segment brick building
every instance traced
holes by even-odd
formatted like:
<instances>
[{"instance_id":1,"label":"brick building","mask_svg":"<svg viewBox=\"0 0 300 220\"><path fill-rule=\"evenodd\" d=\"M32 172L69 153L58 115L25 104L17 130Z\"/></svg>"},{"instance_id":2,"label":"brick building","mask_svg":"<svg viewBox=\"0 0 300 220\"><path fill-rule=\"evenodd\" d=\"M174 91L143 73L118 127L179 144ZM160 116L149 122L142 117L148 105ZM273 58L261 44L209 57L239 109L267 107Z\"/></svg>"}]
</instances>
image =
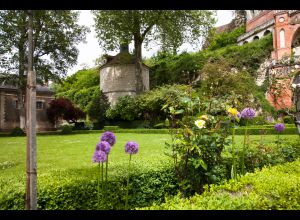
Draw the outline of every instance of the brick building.
<instances>
[{"instance_id":1,"label":"brick building","mask_svg":"<svg viewBox=\"0 0 300 220\"><path fill-rule=\"evenodd\" d=\"M12 86L0 85L0 131L10 131L16 127L20 127L19 105L17 95L17 88ZM46 111L49 105L49 102L54 99L54 93L47 88L48 87L37 86L36 93L36 109L37 115L36 113L37 122L36 127L37 131L55 130L54 126L48 119Z\"/></svg>"},{"instance_id":2,"label":"brick building","mask_svg":"<svg viewBox=\"0 0 300 220\"><path fill-rule=\"evenodd\" d=\"M272 79L276 79L276 85L272 86L266 95L271 104L277 109L291 108L293 104L292 100L293 92L292 84L299 76L299 74L292 74L299 72L300 62L300 10L246 10L246 33L240 36L237 43L240 45L257 40L269 33L272 33L273 39L273 50L271 55L270 53L271 61L268 70L268 74Z\"/></svg>"}]
</instances>

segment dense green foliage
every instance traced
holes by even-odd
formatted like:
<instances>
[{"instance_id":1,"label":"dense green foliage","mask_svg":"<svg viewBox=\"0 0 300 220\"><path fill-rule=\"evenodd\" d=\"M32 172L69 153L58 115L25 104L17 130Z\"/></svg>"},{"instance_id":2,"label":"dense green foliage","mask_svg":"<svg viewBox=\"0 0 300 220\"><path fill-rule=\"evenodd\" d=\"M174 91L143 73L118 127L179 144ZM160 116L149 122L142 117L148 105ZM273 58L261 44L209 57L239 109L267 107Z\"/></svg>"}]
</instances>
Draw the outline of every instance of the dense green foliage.
<instances>
[{"instance_id":1,"label":"dense green foliage","mask_svg":"<svg viewBox=\"0 0 300 220\"><path fill-rule=\"evenodd\" d=\"M10 135L13 136L25 136L25 134L23 130L19 127L15 127L11 132Z\"/></svg>"},{"instance_id":2,"label":"dense green foliage","mask_svg":"<svg viewBox=\"0 0 300 220\"><path fill-rule=\"evenodd\" d=\"M148 120L152 127L166 119L166 113L161 109L165 104L169 102L175 102L179 104L182 103L181 99L187 92L188 86L175 84L171 86L164 86L144 92L144 93L136 97L127 96L119 98L118 103L112 108L108 110L107 115L108 118L114 120L123 120L132 121L137 119L144 120Z\"/></svg>"},{"instance_id":3,"label":"dense green foliage","mask_svg":"<svg viewBox=\"0 0 300 220\"><path fill-rule=\"evenodd\" d=\"M53 87L57 97L62 97L67 98L77 105L86 112L88 111L88 108L93 98L100 90L99 86L100 82L100 78L99 73L97 68L88 69L80 70L68 77L60 84L55 84Z\"/></svg>"},{"instance_id":4,"label":"dense green foliage","mask_svg":"<svg viewBox=\"0 0 300 220\"><path fill-rule=\"evenodd\" d=\"M245 33L246 28L245 25L243 25L231 31L226 31L219 33L215 33L214 29L212 29L212 30L209 37L208 36L209 43L208 50L215 50L229 45L233 45L237 43L237 41L238 37Z\"/></svg>"},{"instance_id":5,"label":"dense green foliage","mask_svg":"<svg viewBox=\"0 0 300 220\"><path fill-rule=\"evenodd\" d=\"M87 112L91 120L95 122L93 128L101 129L104 125L104 122L106 118L106 116L105 114L108 109L110 105L108 101L108 99L106 95L104 95L100 89L96 89L98 90L94 91L92 98L87 107Z\"/></svg>"},{"instance_id":6,"label":"dense green foliage","mask_svg":"<svg viewBox=\"0 0 300 220\"><path fill-rule=\"evenodd\" d=\"M238 71L246 70L251 76L255 77L256 71L263 60L269 56L272 50L272 35L267 35L267 36L257 41L240 46L236 45L229 45L213 50L204 50L194 53L183 53L175 56L167 53L159 53L155 56L147 60L146 62L151 68L150 77L151 87L155 87L160 85L176 83L184 83L186 84L192 82L200 76L202 72L202 68L209 62L214 62L222 58L232 67L237 68Z\"/></svg>"},{"instance_id":7,"label":"dense green foliage","mask_svg":"<svg viewBox=\"0 0 300 220\"><path fill-rule=\"evenodd\" d=\"M166 203L159 205L155 205L146 209L161 209L178 209L217 210L292 210L290 209L297 210L300 208L299 194L300 194L299 188L300 180L299 174L300 170L300 158L294 162L276 166L271 168L266 167L259 171L244 176L237 180L232 180L222 185L210 185L202 195L196 195L187 199L182 199L179 195L173 198L168 198Z\"/></svg>"}]
</instances>

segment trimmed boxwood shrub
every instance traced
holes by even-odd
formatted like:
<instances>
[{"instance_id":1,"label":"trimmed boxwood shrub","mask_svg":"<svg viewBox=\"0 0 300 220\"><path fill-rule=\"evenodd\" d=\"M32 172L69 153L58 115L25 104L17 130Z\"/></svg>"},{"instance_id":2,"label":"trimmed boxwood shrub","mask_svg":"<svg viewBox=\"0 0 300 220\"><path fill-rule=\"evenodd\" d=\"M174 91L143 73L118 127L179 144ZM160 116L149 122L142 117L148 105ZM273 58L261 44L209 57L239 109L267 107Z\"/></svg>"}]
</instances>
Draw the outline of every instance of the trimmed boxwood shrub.
<instances>
[{"instance_id":1,"label":"trimmed boxwood shrub","mask_svg":"<svg viewBox=\"0 0 300 220\"><path fill-rule=\"evenodd\" d=\"M284 116L283 119L284 123L287 124L295 124L295 122L292 116Z\"/></svg>"},{"instance_id":2,"label":"trimmed boxwood shrub","mask_svg":"<svg viewBox=\"0 0 300 220\"><path fill-rule=\"evenodd\" d=\"M25 136L25 134L23 130L19 127L16 127L11 131L10 136Z\"/></svg>"},{"instance_id":3,"label":"trimmed boxwood shrub","mask_svg":"<svg viewBox=\"0 0 300 220\"><path fill-rule=\"evenodd\" d=\"M65 135L68 134L72 134L72 127L68 125L65 125L61 126L62 131L61 129L61 134Z\"/></svg>"},{"instance_id":4,"label":"trimmed boxwood shrub","mask_svg":"<svg viewBox=\"0 0 300 220\"><path fill-rule=\"evenodd\" d=\"M166 203L143 208L143 209L158 210L175 210L184 210L188 209L201 210L292 210L300 210L300 186L300 159L296 160L296 161L282 165L278 165L270 168L266 167L261 170L254 173L250 173L237 180L231 180L221 185L211 185L207 187L204 193L200 195L196 195L187 199L182 199L179 194L172 198L166 198Z\"/></svg>"},{"instance_id":5,"label":"trimmed boxwood shrub","mask_svg":"<svg viewBox=\"0 0 300 220\"><path fill-rule=\"evenodd\" d=\"M44 175L39 178L38 195L38 209L45 210L93 210L98 209L117 210L121 210L125 208L125 201L127 182L127 175L119 176L109 181L106 190L103 194L104 198L99 208L97 205L97 179L93 178L86 178L95 170L89 169L83 169L81 170L74 170L65 172L59 171ZM149 206L154 203L159 204L165 201L164 198L168 195L176 195L178 192L178 186L176 182L174 168L166 166L162 170L158 170L141 173L140 172L132 173L130 178L129 197L128 203L130 208ZM24 187L18 187L16 188L11 188L10 191L2 191L0 195L0 209L8 210L15 209L24 210L25 191ZM124 170L123 174L127 172Z\"/></svg>"}]
</instances>

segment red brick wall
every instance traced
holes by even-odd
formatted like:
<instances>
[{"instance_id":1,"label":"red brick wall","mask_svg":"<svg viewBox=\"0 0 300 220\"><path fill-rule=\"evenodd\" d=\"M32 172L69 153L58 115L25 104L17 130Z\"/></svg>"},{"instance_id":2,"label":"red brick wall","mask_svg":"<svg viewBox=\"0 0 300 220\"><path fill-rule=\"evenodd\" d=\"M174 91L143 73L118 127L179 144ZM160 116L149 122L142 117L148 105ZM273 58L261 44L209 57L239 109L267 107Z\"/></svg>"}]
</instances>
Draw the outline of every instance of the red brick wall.
<instances>
[{"instance_id":1,"label":"red brick wall","mask_svg":"<svg viewBox=\"0 0 300 220\"><path fill-rule=\"evenodd\" d=\"M291 18L289 17L287 13L283 13L275 16L275 21L273 38L273 42L274 52L272 53L272 57L273 59L280 60L284 55L290 56L291 54L291 46L293 39L293 37L297 30L300 26L300 24L297 24L293 25L289 24ZM285 46L284 48L280 48L280 34L279 34L282 29L285 31ZM279 22L279 18L284 18L284 22Z\"/></svg>"},{"instance_id":2,"label":"red brick wall","mask_svg":"<svg viewBox=\"0 0 300 220\"><path fill-rule=\"evenodd\" d=\"M273 19L274 17L274 10L267 10L263 12L259 15L248 21L246 25L246 32L248 32L260 25L268 21Z\"/></svg>"},{"instance_id":3,"label":"red brick wall","mask_svg":"<svg viewBox=\"0 0 300 220\"><path fill-rule=\"evenodd\" d=\"M267 100L278 110L280 109L291 108L293 105L291 98L292 98L292 92L290 88L291 80L292 79L284 79L282 80L278 80L277 83L278 81L277 87L278 85L279 89L270 89L268 93L267 94ZM275 94L275 91L278 91L278 94Z\"/></svg>"}]
</instances>

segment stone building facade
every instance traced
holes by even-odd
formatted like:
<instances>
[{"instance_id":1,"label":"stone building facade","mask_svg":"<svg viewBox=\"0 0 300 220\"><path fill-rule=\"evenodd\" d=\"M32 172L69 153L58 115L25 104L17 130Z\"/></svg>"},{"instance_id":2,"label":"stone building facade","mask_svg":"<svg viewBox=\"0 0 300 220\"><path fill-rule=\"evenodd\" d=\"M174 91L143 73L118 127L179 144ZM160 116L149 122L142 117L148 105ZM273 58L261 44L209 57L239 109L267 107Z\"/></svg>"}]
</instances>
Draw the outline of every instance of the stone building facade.
<instances>
[{"instance_id":1,"label":"stone building facade","mask_svg":"<svg viewBox=\"0 0 300 220\"><path fill-rule=\"evenodd\" d=\"M268 65L265 69L266 72L259 74L259 80L260 84L264 79L269 81L276 80L275 84L271 86L266 96L270 103L277 109L291 108L293 105L292 96L293 98L293 92L292 83L297 75L293 74L299 72L300 56L300 10L246 10L246 33L240 36L237 43L240 45L248 43L257 40L270 33L272 33L273 41L273 50L270 55L270 59L263 63L268 63ZM263 80L261 76L265 76Z\"/></svg>"},{"instance_id":2,"label":"stone building facade","mask_svg":"<svg viewBox=\"0 0 300 220\"><path fill-rule=\"evenodd\" d=\"M16 127L20 127L19 106L17 95L17 89L12 86L5 86L1 85L0 88L0 131L10 131ZM54 126L48 119L46 111L49 105L50 101L54 99L54 93L46 87L37 86L36 103L36 108L37 115L36 113L37 122L36 127L37 131L42 131L55 130Z\"/></svg>"},{"instance_id":3,"label":"stone building facade","mask_svg":"<svg viewBox=\"0 0 300 220\"><path fill-rule=\"evenodd\" d=\"M136 81L134 57L128 52L128 47L125 46L120 53L115 56L108 56L105 64L100 67L100 88L102 91L108 98L109 103L113 106L116 104L119 97L127 95L134 96L137 94L136 89ZM144 91L149 90L149 67L143 64L142 71L142 79L143 83Z\"/></svg>"}]
</instances>

